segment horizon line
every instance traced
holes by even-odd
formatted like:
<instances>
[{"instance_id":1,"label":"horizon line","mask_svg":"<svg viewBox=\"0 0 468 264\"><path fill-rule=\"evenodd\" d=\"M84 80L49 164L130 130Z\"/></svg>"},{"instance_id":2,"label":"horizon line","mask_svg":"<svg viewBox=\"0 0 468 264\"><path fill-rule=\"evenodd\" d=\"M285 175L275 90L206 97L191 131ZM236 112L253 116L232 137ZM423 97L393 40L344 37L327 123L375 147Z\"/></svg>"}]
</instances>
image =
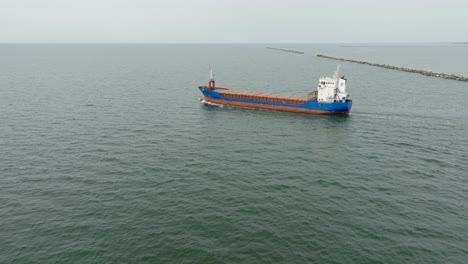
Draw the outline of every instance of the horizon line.
<instances>
[{"instance_id":1,"label":"horizon line","mask_svg":"<svg viewBox=\"0 0 468 264\"><path fill-rule=\"evenodd\" d=\"M252 45L259 44L257 45L268 44L282 44L280 45L289 44L468 44L468 42L460 41L425 41L421 42L0 42L0 45L23 44L124 44L147 45L214 45L231 45L235 44L244 45Z\"/></svg>"}]
</instances>

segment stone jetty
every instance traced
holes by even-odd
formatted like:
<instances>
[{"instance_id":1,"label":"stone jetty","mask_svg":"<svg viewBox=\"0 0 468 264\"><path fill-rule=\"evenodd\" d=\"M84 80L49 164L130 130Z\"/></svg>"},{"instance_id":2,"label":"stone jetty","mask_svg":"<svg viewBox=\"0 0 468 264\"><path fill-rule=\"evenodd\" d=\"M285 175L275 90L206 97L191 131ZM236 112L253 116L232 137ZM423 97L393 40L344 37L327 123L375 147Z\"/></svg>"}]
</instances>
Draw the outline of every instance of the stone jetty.
<instances>
[{"instance_id":1,"label":"stone jetty","mask_svg":"<svg viewBox=\"0 0 468 264\"><path fill-rule=\"evenodd\" d=\"M267 49L277 50L287 52L295 53L300 54L304 54L304 52L302 51L291 50L287 49L275 48L271 47L267 47Z\"/></svg>"},{"instance_id":2,"label":"stone jetty","mask_svg":"<svg viewBox=\"0 0 468 264\"><path fill-rule=\"evenodd\" d=\"M342 61L373 66L388 69L400 71L420 74L422 75L446 79L459 81L468 82L468 77L462 75L439 73L427 70L417 69L408 68L395 66L384 64L373 63L369 62L350 59L341 58L322 54L318 54L315 56L319 57L329 59Z\"/></svg>"}]
</instances>

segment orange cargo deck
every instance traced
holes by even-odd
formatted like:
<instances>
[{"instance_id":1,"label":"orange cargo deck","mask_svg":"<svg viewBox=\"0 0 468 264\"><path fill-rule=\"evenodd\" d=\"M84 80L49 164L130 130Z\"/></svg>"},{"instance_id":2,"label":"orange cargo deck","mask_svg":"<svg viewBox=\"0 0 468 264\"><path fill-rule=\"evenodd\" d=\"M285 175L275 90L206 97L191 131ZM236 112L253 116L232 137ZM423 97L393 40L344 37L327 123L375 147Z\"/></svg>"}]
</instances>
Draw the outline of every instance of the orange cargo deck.
<instances>
[{"instance_id":1,"label":"orange cargo deck","mask_svg":"<svg viewBox=\"0 0 468 264\"><path fill-rule=\"evenodd\" d=\"M242 99L249 100L256 100L274 102L285 103L302 104L310 100L311 98L308 99L306 96L295 96L279 95L266 93L252 92L232 90L225 88L215 87L214 91L218 92L220 94L225 97L230 98Z\"/></svg>"}]
</instances>

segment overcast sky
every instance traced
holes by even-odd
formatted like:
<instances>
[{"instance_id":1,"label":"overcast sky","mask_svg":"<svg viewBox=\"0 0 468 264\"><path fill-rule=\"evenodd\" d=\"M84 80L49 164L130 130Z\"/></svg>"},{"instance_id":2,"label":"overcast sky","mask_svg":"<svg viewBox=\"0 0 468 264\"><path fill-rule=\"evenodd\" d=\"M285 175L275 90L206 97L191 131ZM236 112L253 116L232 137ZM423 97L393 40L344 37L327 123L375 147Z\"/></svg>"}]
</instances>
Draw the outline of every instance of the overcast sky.
<instances>
[{"instance_id":1,"label":"overcast sky","mask_svg":"<svg viewBox=\"0 0 468 264\"><path fill-rule=\"evenodd\" d=\"M53 42L68 43L111 43L115 42L134 43L322 43L339 42L343 43L384 42L431 42L468 41L468 0L384 0L281 0L154 0L0 0L0 43L49 43Z\"/></svg>"}]
</instances>

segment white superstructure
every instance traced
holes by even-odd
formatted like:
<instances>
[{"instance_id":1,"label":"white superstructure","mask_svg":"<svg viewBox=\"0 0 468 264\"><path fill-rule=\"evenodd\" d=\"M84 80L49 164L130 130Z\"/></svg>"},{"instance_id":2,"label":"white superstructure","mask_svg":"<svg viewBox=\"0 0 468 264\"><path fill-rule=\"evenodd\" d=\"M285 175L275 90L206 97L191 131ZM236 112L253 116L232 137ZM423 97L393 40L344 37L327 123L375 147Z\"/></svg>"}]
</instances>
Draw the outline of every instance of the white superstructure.
<instances>
[{"instance_id":1,"label":"white superstructure","mask_svg":"<svg viewBox=\"0 0 468 264\"><path fill-rule=\"evenodd\" d=\"M333 77L321 77L319 80L317 98L318 102L325 103L341 102L345 102L349 98L349 94L347 93L346 82L345 76L339 77L339 65L336 72Z\"/></svg>"}]
</instances>

